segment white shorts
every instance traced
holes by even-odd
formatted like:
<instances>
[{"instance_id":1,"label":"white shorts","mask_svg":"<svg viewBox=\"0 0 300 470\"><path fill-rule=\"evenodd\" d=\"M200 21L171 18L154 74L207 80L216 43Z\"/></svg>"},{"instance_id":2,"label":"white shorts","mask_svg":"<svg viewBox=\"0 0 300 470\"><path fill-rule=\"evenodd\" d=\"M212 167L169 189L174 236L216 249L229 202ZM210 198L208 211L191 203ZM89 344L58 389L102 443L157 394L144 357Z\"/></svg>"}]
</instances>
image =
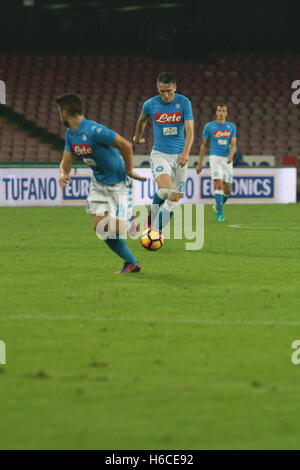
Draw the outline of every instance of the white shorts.
<instances>
[{"instance_id":1,"label":"white shorts","mask_svg":"<svg viewBox=\"0 0 300 470\"><path fill-rule=\"evenodd\" d=\"M183 167L179 166L178 159L179 161L179 154L173 154L175 155L163 153L152 149L150 156L150 164L153 176L154 179L163 174L167 174L172 177L173 188L173 192L184 193L185 189L186 176L188 163Z\"/></svg>"},{"instance_id":2,"label":"white shorts","mask_svg":"<svg viewBox=\"0 0 300 470\"><path fill-rule=\"evenodd\" d=\"M106 212L109 212L110 216L116 219L126 221L131 218L133 209L133 186L131 177L125 180L127 181L123 181L114 185L103 185L93 178L91 184L90 191L87 199L86 212L93 215L101 215Z\"/></svg>"},{"instance_id":3,"label":"white shorts","mask_svg":"<svg viewBox=\"0 0 300 470\"><path fill-rule=\"evenodd\" d=\"M212 180L219 179L220 179L227 183L232 183L233 181L233 163L227 163L227 157L223 157L211 155L209 157L209 163L211 171L211 176Z\"/></svg>"}]
</instances>

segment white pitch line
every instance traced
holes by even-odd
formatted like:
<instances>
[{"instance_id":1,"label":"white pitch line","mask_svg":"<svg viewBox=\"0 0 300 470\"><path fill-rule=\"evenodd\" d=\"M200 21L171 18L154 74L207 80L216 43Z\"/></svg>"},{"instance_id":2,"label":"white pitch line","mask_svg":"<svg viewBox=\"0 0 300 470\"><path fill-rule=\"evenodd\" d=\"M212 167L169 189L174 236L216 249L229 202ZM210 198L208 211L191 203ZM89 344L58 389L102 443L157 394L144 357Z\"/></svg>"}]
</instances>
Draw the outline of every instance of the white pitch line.
<instances>
[{"instance_id":1,"label":"white pitch line","mask_svg":"<svg viewBox=\"0 0 300 470\"><path fill-rule=\"evenodd\" d=\"M206 325L251 325L274 326L300 326L300 321L291 321L281 320L277 321L269 320L215 320L196 318L136 318L114 317L99 317L61 316L20 314L21 315L12 315L0 316L0 319L5 320L38 320L55 321L59 320L68 321L73 320L77 321L98 322L106 321L127 322L138 322L147 323L151 322L156 323L189 323Z\"/></svg>"},{"instance_id":2,"label":"white pitch line","mask_svg":"<svg viewBox=\"0 0 300 470\"><path fill-rule=\"evenodd\" d=\"M272 225L268 226L268 223L261 224L257 223L252 223L254 224L229 224L228 227L233 228L245 229L250 230L248 229L257 230L277 230L282 229L282 226L276 225Z\"/></svg>"}]
</instances>

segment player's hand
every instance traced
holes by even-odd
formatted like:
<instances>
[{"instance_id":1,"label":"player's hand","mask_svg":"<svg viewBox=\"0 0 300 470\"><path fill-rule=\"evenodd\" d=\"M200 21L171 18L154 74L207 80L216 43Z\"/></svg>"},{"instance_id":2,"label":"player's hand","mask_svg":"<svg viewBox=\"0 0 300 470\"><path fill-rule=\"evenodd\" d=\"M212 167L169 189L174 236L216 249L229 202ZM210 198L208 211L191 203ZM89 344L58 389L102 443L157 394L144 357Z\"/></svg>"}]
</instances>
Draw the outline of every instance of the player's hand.
<instances>
[{"instance_id":1,"label":"player's hand","mask_svg":"<svg viewBox=\"0 0 300 470\"><path fill-rule=\"evenodd\" d=\"M196 168L197 175L198 173L199 175L203 167L202 163L200 164L199 162Z\"/></svg>"},{"instance_id":2,"label":"player's hand","mask_svg":"<svg viewBox=\"0 0 300 470\"><path fill-rule=\"evenodd\" d=\"M141 176L138 174L133 170L129 170L128 172L127 170L127 175L132 178L138 180L142 181L146 181L148 179L145 177Z\"/></svg>"},{"instance_id":3,"label":"player's hand","mask_svg":"<svg viewBox=\"0 0 300 470\"><path fill-rule=\"evenodd\" d=\"M68 185L71 180L72 179L68 176L64 175L59 178L59 186L63 189Z\"/></svg>"},{"instance_id":4,"label":"player's hand","mask_svg":"<svg viewBox=\"0 0 300 470\"><path fill-rule=\"evenodd\" d=\"M181 153L180 155L179 153L179 158L178 163L179 161L179 166L181 167L185 166L188 161L188 155Z\"/></svg>"},{"instance_id":5,"label":"player's hand","mask_svg":"<svg viewBox=\"0 0 300 470\"><path fill-rule=\"evenodd\" d=\"M227 157L227 162L228 164L232 163L233 158Z\"/></svg>"},{"instance_id":6,"label":"player's hand","mask_svg":"<svg viewBox=\"0 0 300 470\"><path fill-rule=\"evenodd\" d=\"M133 139L134 142L138 144L144 144L145 142L145 138L141 138L138 140L137 141L136 136L134 136Z\"/></svg>"}]
</instances>

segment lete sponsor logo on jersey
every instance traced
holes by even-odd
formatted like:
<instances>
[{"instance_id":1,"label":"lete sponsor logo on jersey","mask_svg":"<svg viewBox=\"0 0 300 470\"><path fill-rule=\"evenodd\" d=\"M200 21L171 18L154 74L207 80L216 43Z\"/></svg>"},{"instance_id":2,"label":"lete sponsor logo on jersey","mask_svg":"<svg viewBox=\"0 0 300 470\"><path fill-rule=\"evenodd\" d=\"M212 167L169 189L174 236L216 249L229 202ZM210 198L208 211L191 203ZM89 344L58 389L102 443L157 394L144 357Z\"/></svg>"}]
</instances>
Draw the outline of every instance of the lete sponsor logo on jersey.
<instances>
[{"instance_id":1,"label":"lete sponsor logo on jersey","mask_svg":"<svg viewBox=\"0 0 300 470\"><path fill-rule=\"evenodd\" d=\"M78 156L92 155L94 153L93 150L89 144L72 144L71 146L74 153Z\"/></svg>"},{"instance_id":2,"label":"lete sponsor logo on jersey","mask_svg":"<svg viewBox=\"0 0 300 470\"><path fill-rule=\"evenodd\" d=\"M214 133L214 137L219 138L230 137L230 130L215 130Z\"/></svg>"},{"instance_id":3,"label":"lete sponsor logo on jersey","mask_svg":"<svg viewBox=\"0 0 300 470\"><path fill-rule=\"evenodd\" d=\"M182 113L180 112L174 112L172 113L156 113L156 123L178 123L182 122Z\"/></svg>"}]
</instances>

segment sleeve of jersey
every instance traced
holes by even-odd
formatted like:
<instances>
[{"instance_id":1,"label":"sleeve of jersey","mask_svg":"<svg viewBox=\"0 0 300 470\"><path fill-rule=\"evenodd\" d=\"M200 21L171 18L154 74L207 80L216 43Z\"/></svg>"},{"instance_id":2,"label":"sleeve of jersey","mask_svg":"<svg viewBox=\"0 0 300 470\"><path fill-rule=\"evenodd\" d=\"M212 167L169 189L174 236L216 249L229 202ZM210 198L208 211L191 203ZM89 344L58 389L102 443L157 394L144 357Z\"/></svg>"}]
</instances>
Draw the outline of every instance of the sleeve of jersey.
<instances>
[{"instance_id":1,"label":"sleeve of jersey","mask_svg":"<svg viewBox=\"0 0 300 470\"><path fill-rule=\"evenodd\" d=\"M150 106L151 108L150 100L148 100L144 103L143 107L142 112L145 116L150 116Z\"/></svg>"},{"instance_id":2,"label":"sleeve of jersey","mask_svg":"<svg viewBox=\"0 0 300 470\"><path fill-rule=\"evenodd\" d=\"M192 107L190 100L186 99L184 109L184 119L187 120L194 120L193 116Z\"/></svg>"},{"instance_id":3,"label":"sleeve of jersey","mask_svg":"<svg viewBox=\"0 0 300 470\"><path fill-rule=\"evenodd\" d=\"M104 126L97 126L93 131L93 140L97 143L102 145L111 146L113 145L116 134L117 133L108 128Z\"/></svg>"},{"instance_id":4,"label":"sleeve of jersey","mask_svg":"<svg viewBox=\"0 0 300 470\"><path fill-rule=\"evenodd\" d=\"M236 139L237 135L237 130L236 125L233 125L233 128L232 137L235 137Z\"/></svg>"},{"instance_id":5,"label":"sleeve of jersey","mask_svg":"<svg viewBox=\"0 0 300 470\"><path fill-rule=\"evenodd\" d=\"M68 141L68 131L66 131L65 134L65 145L64 150L68 152L72 152L72 150Z\"/></svg>"},{"instance_id":6,"label":"sleeve of jersey","mask_svg":"<svg viewBox=\"0 0 300 470\"><path fill-rule=\"evenodd\" d=\"M210 137L209 128L207 124L204 127L202 134L202 138L205 139L209 139Z\"/></svg>"}]
</instances>

